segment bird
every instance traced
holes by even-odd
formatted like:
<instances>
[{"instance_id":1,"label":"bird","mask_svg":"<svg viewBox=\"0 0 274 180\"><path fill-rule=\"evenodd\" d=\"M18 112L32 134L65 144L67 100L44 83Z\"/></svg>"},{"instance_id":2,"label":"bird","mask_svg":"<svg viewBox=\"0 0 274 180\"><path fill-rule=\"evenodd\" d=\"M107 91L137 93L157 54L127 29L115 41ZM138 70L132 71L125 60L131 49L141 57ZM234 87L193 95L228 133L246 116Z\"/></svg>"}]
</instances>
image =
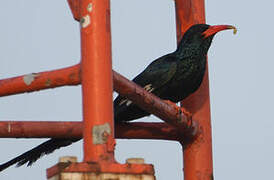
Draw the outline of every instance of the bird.
<instances>
[{"instance_id":1,"label":"bird","mask_svg":"<svg viewBox=\"0 0 274 180\"><path fill-rule=\"evenodd\" d=\"M196 24L190 27L184 34L175 51L158 58L149 64L140 74L135 77L132 81L142 87L147 91L155 95L164 100L167 100L176 103L183 100L198 89L203 79L206 69L206 65L207 53L211 45L214 36L219 32L224 30L233 29L234 35L236 32L236 27L229 25L218 25ZM0 172L12 165L16 164L17 167L26 164L30 166L44 155L52 153L53 151L62 147L68 146L81 139L64 138L60 139L53 138L7 162L0 165ZM125 97L118 95L113 103L114 109L114 119L115 123L127 122L150 115L150 114L136 105L130 100Z\"/></svg>"}]
</instances>

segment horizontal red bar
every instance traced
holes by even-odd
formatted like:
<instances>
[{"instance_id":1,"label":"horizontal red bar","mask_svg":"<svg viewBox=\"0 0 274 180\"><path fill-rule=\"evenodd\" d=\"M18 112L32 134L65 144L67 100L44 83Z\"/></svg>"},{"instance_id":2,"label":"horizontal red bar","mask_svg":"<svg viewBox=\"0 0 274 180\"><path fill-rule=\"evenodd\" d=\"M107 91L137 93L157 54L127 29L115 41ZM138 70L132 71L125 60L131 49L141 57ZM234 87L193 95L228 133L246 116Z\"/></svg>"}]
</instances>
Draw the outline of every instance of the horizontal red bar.
<instances>
[{"instance_id":1,"label":"horizontal red bar","mask_svg":"<svg viewBox=\"0 0 274 180\"><path fill-rule=\"evenodd\" d=\"M83 126L82 122L70 122L48 121L2 121L0 124L0 138L82 138L82 134ZM177 129L165 123L150 123L134 122L136 123L115 124L115 137L123 139L155 139L176 140L180 139L181 135Z\"/></svg>"},{"instance_id":2,"label":"horizontal red bar","mask_svg":"<svg viewBox=\"0 0 274 180\"><path fill-rule=\"evenodd\" d=\"M40 90L58 87L68 85L76 85L80 84L80 65L78 64L73 66L65 68L37 73L26 74L21 76L0 80L0 97L5 96L28 92L38 91Z\"/></svg>"}]
</instances>

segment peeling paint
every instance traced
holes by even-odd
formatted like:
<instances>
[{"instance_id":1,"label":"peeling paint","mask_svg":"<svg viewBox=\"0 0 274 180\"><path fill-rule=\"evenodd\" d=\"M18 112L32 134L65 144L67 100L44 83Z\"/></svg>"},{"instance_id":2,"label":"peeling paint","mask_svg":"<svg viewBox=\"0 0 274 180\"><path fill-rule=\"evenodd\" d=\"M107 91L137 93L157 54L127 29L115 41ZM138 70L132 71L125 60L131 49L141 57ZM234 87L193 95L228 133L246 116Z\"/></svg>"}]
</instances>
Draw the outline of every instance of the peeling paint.
<instances>
[{"instance_id":1,"label":"peeling paint","mask_svg":"<svg viewBox=\"0 0 274 180\"><path fill-rule=\"evenodd\" d=\"M90 17L91 16L87 15L83 17L82 17L80 21L81 26L82 28L86 28L90 23Z\"/></svg>"},{"instance_id":2,"label":"peeling paint","mask_svg":"<svg viewBox=\"0 0 274 180\"><path fill-rule=\"evenodd\" d=\"M92 3L89 3L87 7L88 12L91 12L92 10Z\"/></svg>"},{"instance_id":3,"label":"peeling paint","mask_svg":"<svg viewBox=\"0 0 274 180\"><path fill-rule=\"evenodd\" d=\"M77 79L76 74L75 73L71 73L70 75L69 73L69 78L70 80L74 80Z\"/></svg>"},{"instance_id":4,"label":"peeling paint","mask_svg":"<svg viewBox=\"0 0 274 180\"><path fill-rule=\"evenodd\" d=\"M8 133L12 132L11 131L11 124L9 122L8 127Z\"/></svg>"},{"instance_id":5,"label":"peeling paint","mask_svg":"<svg viewBox=\"0 0 274 180\"><path fill-rule=\"evenodd\" d=\"M51 79L47 79L45 83L45 87L46 85L47 87L51 85Z\"/></svg>"},{"instance_id":6,"label":"peeling paint","mask_svg":"<svg viewBox=\"0 0 274 180\"><path fill-rule=\"evenodd\" d=\"M145 162L144 158L128 158L127 160L126 158L126 163L129 164L144 164Z\"/></svg>"},{"instance_id":7,"label":"peeling paint","mask_svg":"<svg viewBox=\"0 0 274 180\"><path fill-rule=\"evenodd\" d=\"M61 163L59 162L64 163L72 163L70 162L76 163L77 161L77 157L75 156L64 156L60 157L58 162Z\"/></svg>"},{"instance_id":8,"label":"peeling paint","mask_svg":"<svg viewBox=\"0 0 274 180\"><path fill-rule=\"evenodd\" d=\"M94 126L92 130L93 144L103 144L107 142L106 134L107 136L107 134L111 134L111 129L109 123L104 123L106 124Z\"/></svg>"},{"instance_id":9,"label":"peeling paint","mask_svg":"<svg viewBox=\"0 0 274 180\"><path fill-rule=\"evenodd\" d=\"M39 74L37 73L30 73L32 74L28 74L24 76L23 75L23 80L26 85L30 85L35 79L35 78L39 76Z\"/></svg>"}]
</instances>

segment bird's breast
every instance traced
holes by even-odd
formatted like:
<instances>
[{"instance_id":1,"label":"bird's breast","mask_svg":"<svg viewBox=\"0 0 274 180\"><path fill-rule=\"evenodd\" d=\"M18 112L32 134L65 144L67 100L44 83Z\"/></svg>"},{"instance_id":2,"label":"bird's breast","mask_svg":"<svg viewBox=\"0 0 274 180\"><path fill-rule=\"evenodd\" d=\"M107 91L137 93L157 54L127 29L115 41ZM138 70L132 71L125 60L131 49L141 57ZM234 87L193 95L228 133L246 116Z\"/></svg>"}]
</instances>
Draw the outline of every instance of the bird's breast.
<instances>
[{"instance_id":1,"label":"bird's breast","mask_svg":"<svg viewBox=\"0 0 274 180\"><path fill-rule=\"evenodd\" d=\"M206 68L206 57L202 58L202 57L198 59L190 59L183 61L185 62L178 63L177 69L175 74L173 78L171 80L168 87L166 89L166 93L162 93L166 96L166 99L168 96L170 101L177 102L181 101L194 92L198 89L203 79Z\"/></svg>"}]
</instances>

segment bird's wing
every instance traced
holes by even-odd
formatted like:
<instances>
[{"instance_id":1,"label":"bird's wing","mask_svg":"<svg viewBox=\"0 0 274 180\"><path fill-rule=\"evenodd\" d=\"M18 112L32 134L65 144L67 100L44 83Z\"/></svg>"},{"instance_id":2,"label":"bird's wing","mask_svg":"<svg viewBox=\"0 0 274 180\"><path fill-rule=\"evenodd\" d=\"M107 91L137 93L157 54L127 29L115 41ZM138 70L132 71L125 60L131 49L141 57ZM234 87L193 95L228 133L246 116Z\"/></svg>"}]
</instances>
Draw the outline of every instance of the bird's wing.
<instances>
[{"instance_id":1,"label":"bird's wing","mask_svg":"<svg viewBox=\"0 0 274 180\"><path fill-rule=\"evenodd\" d=\"M176 71L177 64L175 60L172 56L168 55L166 55L154 61L141 73L132 80L132 81L146 89L147 91L151 92L156 89L159 88L164 85L172 78Z\"/></svg>"},{"instance_id":2,"label":"bird's wing","mask_svg":"<svg viewBox=\"0 0 274 180\"><path fill-rule=\"evenodd\" d=\"M168 54L154 61L142 72L132 80L134 82L142 87L149 92L153 92L167 83L174 75L176 71L177 65L176 60L173 55ZM115 99L114 104L115 106L120 105L125 105L129 106L132 102L126 98L124 97L119 96Z\"/></svg>"}]
</instances>

